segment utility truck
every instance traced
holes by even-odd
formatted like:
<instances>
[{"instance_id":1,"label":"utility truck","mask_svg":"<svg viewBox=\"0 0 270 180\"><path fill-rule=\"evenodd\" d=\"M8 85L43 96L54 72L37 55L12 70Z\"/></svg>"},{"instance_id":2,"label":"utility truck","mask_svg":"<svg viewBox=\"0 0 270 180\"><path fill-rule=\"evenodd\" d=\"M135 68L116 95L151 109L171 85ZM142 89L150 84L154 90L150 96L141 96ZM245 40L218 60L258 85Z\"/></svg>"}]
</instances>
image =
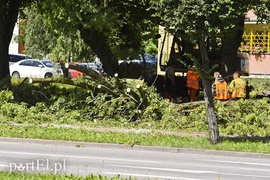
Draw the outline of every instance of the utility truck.
<instances>
[{"instance_id":1,"label":"utility truck","mask_svg":"<svg viewBox=\"0 0 270 180\"><path fill-rule=\"evenodd\" d=\"M195 58L200 61L200 56L199 51L197 47L193 47L185 42L179 37L175 33L174 28L159 26L158 43L158 49L157 72L157 77L155 83L156 89L162 94L164 94L163 83L165 74L167 67L169 67L171 62L176 62L176 67L175 71L176 79L175 78L176 84L176 88L177 96L187 97L186 78L187 72L192 65L193 65L193 61L183 54L186 53L195 54ZM245 52L237 52L238 61L236 69L243 74L249 74L249 54ZM210 52L209 55L210 61L210 65L214 68L211 74L215 71L220 71L221 57Z\"/></svg>"},{"instance_id":2,"label":"utility truck","mask_svg":"<svg viewBox=\"0 0 270 180\"><path fill-rule=\"evenodd\" d=\"M191 60L184 56L184 53L190 51L186 48L191 48L185 46L189 46L184 43L179 36L178 38L174 33L174 28L168 28L163 26L159 26L158 52L157 70L157 74L163 76L165 75L165 71L166 69L172 61L177 62L176 75L177 76L186 76L187 70L188 72L188 67L192 66L194 64ZM250 58L249 53L245 52L238 52L237 55L238 61L236 69L242 73L243 74L249 74L249 64ZM215 70L219 71L219 69L221 61L221 57L216 55L211 55L211 52L210 54L210 65L215 65L216 66ZM197 51L195 49L195 51L193 53ZM199 55L197 58L199 59ZM193 48L196 49L196 47Z\"/></svg>"}]
</instances>

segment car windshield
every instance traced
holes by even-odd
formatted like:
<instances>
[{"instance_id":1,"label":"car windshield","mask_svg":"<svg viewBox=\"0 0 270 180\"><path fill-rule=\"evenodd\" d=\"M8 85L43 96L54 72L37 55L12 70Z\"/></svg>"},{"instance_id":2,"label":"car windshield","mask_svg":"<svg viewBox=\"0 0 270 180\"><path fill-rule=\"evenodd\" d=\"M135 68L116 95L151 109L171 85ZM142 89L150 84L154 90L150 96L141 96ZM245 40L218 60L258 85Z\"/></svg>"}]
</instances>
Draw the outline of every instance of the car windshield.
<instances>
[{"instance_id":1,"label":"car windshield","mask_svg":"<svg viewBox=\"0 0 270 180\"><path fill-rule=\"evenodd\" d=\"M55 65L52 61L42 60L44 61L40 61L47 67L54 68L55 66Z\"/></svg>"}]
</instances>

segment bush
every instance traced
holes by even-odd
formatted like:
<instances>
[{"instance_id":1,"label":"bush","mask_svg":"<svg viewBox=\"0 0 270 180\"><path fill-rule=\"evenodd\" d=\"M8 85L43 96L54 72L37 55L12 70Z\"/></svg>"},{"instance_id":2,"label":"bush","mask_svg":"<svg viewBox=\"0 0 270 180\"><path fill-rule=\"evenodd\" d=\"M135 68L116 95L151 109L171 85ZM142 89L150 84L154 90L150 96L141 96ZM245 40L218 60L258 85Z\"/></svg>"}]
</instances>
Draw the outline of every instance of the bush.
<instances>
[{"instance_id":1,"label":"bush","mask_svg":"<svg viewBox=\"0 0 270 180\"><path fill-rule=\"evenodd\" d=\"M58 82L31 84L19 82L13 85L13 92L6 90L0 91L0 103L2 119L16 122L47 123L51 122L55 123L76 124L80 122L101 124L108 126L112 125L117 126L130 126L138 128L151 128L164 130L185 131L208 131L208 126L205 105L201 104L188 106L184 104L173 104L168 101L163 99L156 91L154 87L148 87L143 82L137 81L118 80L117 78L111 78L100 81L85 82L82 78L72 85L67 85ZM222 101L215 101L215 105L220 131L226 134L251 135L255 136L270 135L270 117L269 98L251 99L221 102ZM34 91L39 92L40 96L34 93L28 93ZM129 92L126 91L129 87Z\"/></svg>"}]
</instances>

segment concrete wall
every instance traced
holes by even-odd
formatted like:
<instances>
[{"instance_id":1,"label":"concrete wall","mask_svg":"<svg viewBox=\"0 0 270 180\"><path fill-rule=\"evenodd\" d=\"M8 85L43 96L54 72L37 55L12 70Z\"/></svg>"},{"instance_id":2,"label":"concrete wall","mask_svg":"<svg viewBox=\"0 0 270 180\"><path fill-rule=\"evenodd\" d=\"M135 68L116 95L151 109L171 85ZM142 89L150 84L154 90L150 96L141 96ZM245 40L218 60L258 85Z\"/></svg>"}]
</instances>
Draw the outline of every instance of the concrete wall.
<instances>
[{"instance_id":1,"label":"concrete wall","mask_svg":"<svg viewBox=\"0 0 270 180\"><path fill-rule=\"evenodd\" d=\"M261 53L263 54L250 54L249 70L250 74L255 74L266 75L270 75L270 53L265 54Z\"/></svg>"},{"instance_id":2,"label":"concrete wall","mask_svg":"<svg viewBox=\"0 0 270 180\"><path fill-rule=\"evenodd\" d=\"M19 32L19 26L17 22L14 28L13 34L9 47L9 53L12 54L18 54L19 52L19 45L17 42L16 43L14 38L17 36L18 36Z\"/></svg>"}]
</instances>

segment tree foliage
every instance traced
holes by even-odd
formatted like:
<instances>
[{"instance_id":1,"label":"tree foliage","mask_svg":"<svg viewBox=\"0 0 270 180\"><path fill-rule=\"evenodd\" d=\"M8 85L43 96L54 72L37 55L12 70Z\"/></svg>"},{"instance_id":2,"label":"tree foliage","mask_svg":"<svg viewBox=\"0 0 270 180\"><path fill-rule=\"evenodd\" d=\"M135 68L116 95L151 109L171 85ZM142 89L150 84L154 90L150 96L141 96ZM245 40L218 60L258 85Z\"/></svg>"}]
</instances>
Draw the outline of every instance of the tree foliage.
<instances>
[{"instance_id":1,"label":"tree foliage","mask_svg":"<svg viewBox=\"0 0 270 180\"><path fill-rule=\"evenodd\" d=\"M260 23L263 23L264 21L268 23L269 25L270 21L270 1L266 0L262 0L258 1L254 0L250 5L250 9L252 9L256 12L255 13L257 16Z\"/></svg>"},{"instance_id":2,"label":"tree foliage","mask_svg":"<svg viewBox=\"0 0 270 180\"><path fill-rule=\"evenodd\" d=\"M202 36L206 38L211 38L211 35L215 35L211 41L216 42L214 39L226 37L230 36L238 22L239 18L243 17L247 12L247 7L243 5L243 1L237 3L234 1L218 1L206 0L176 1L168 0L158 4L155 4L155 7L159 9L158 11L163 20L165 25L170 26L174 26L178 32L182 32L182 36L183 35L195 43L198 43L198 39ZM241 26L236 28L242 28Z\"/></svg>"},{"instance_id":3,"label":"tree foliage","mask_svg":"<svg viewBox=\"0 0 270 180\"><path fill-rule=\"evenodd\" d=\"M47 35L47 38L52 37L52 41L39 38L36 39L41 39L40 46L42 41L48 41L55 48L49 48L49 50L53 49L54 54L62 54L65 50L67 55L68 53L75 54L82 52L85 52L85 44L102 60L105 71L112 76L117 71L117 59L130 59L137 58L138 54L149 51L151 52L153 48L149 48L148 44L143 42L153 39L154 35L153 28L154 24L151 20L152 10L147 9L150 7L149 1L88 1L84 0L70 1L55 1L47 0L37 4L37 9L33 14L32 7L28 12L30 18L37 22L40 16L41 23L39 24L40 28L36 31L34 27L29 27L28 31L33 33L31 37L32 41L28 45L28 50L35 51L31 46L31 43L34 43L33 38L37 37L33 34L44 34L40 37ZM82 57L88 54L82 53ZM43 33L45 29L47 33Z\"/></svg>"},{"instance_id":4,"label":"tree foliage","mask_svg":"<svg viewBox=\"0 0 270 180\"><path fill-rule=\"evenodd\" d=\"M210 87L211 83L209 77L209 58L208 53L211 48L211 43L216 43L219 38L222 46L222 50L227 53L228 52L235 55L240 42L239 38L242 36L241 31L244 25L244 19L245 15L252 5L257 7L264 5L260 5L255 1L249 1L245 0L241 1L225 0L220 0L216 1L210 0L180 0L178 1L170 0L156 2L154 3L155 7L158 11L163 20L165 25L169 27L175 27L176 30L181 33L183 37L194 43L199 45L200 52L202 63L202 68L199 70L203 80L204 91L210 135L210 138L213 143L217 143L219 138L216 116L214 112L214 106ZM228 61L223 61L224 65L229 65ZM263 1L265 6L268 2L267 1ZM266 14L265 8L262 14ZM235 66L235 62L230 64ZM233 45L229 43L234 41Z\"/></svg>"},{"instance_id":5,"label":"tree foliage","mask_svg":"<svg viewBox=\"0 0 270 180\"><path fill-rule=\"evenodd\" d=\"M33 57L42 59L48 57L55 61L66 61L71 58L74 61L88 61L93 59L90 49L83 41L80 37L79 31L75 29L73 34L65 34L64 29L66 27L62 27L62 29L54 29L50 27L48 23L46 23L46 15L40 13L38 7L37 9L37 4L33 4L29 7L25 8L23 12L25 16L27 23L25 23L25 32L21 35L24 40L26 49L25 53Z\"/></svg>"},{"instance_id":6,"label":"tree foliage","mask_svg":"<svg viewBox=\"0 0 270 180\"><path fill-rule=\"evenodd\" d=\"M235 5L234 1L226 0L228 1L196 0L188 0L190 1L183 0L178 2L171 0L163 1L157 4L157 8L166 25L169 27L175 27L176 31L183 32L186 37L195 44L199 44L200 53L202 61L202 67L198 69L202 78L202 81L204 89L205 103L207 111L207 117L209 126L210 138L212 143L216 143L219 142L219 133L218 129L217 120L214 110L214 105L210 85L211 87L211 82L209 78L209 58L208 51L211 46L207 43L212 41L207 41L207 39L211 39L211 34L215 34L215 38L221 38L226 35L228 36L238 20L239 14L240 12L235 10Z\"/></svg>"},{"instance_id":7,"label":"tree foliage","mask_svg":"<svg viewBox=\"0 0 270 180\"><path fill-rule=\"evenodd\" d=\"M222 53L221 69L223 76L231 75L234 71L238 70L239 65L236 54L240 45L244 27L245 16L250 9L254 9L260 20L265 20L269 19L269 1L262 0L264 1L249 0L237 1L230 0L222 1L201 0L197 1L162 1L163 6L157 5L160 9L160 15L163 19L165 24L180 24L177 27L180 33L181 39L187 36L186 40L193 40L194 44L199 42L195 42L198 35L204 34L207 44L207 49L213 53L216 51L220 54ZM196 32L200 31L200 33Z\"/></svg>"}]
</instances>

